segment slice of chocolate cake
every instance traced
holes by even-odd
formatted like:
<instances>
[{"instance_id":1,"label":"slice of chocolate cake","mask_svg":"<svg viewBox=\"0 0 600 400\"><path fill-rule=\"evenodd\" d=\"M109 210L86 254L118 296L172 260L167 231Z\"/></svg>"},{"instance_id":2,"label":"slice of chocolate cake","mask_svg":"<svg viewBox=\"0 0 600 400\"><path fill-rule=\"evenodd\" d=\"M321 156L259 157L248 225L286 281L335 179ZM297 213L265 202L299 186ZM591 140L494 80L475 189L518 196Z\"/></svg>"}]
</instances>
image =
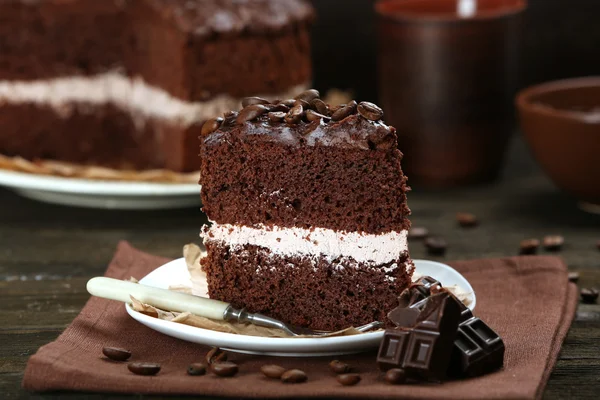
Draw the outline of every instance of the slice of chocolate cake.
<instances>
[{"instance_id":1,"label":"slice of chocolate cake","mask_svg":"<svg viewBox=\"0 0 600 400\"><path fill-rule=\"evenodd\" d=\"M317 90L310 90L293 99L271 104L259 98L246 99L240 112L230 112L223 118L205 123L201 148L201 179L204 210L212 222L201 234L208 253L201 263L207 275L209 296L298 325L308 326L315 329L334 330L385 319L386 313L397 305L399 293L410 284L413 267L407 248L407 232L409 228L406 179L400 167L402 155L398 149L396 131L382 122L383 111L373 103L354 103L331 109L319 99Z\"/></svg>"}]
</instances>

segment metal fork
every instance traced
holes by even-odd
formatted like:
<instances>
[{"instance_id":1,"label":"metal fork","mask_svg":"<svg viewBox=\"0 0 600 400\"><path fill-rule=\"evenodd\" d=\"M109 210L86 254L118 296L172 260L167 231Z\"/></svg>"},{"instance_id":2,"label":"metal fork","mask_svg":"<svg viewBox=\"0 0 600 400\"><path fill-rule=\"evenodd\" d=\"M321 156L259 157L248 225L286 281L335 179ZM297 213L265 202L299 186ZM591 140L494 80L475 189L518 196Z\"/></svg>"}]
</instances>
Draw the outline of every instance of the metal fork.
<instances>
[{"instance_id":1,"label":"metal fork","mask_svg":"<svg viewBox=\"0 0 600 400\"><path fill-rule=\"evenodd\" d=\"M333 332L322 331L290 325L264 315L250 313L234 308L231 304L216 300L149 286L132 282L103 277L96 277L89 280L87 284L87 289L89 293L95 296L129 303L132 296L142 302L161 309L176 312L186 312L216 320L234 321L272 328L278 328L293 336L305 335L324 336ZM382 323L377 321L355 328L362 332L381 327Z\"/></svg>"}]
</instances>

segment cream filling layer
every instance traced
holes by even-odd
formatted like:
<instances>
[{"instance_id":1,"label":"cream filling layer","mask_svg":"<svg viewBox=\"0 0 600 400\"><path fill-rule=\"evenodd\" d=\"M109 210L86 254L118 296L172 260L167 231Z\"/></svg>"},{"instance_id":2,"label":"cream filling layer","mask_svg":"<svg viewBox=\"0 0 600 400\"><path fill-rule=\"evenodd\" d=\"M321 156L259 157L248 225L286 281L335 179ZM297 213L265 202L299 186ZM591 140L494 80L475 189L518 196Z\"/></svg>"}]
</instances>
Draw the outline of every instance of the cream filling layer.
<instances>
[{"instance_id":1,"label":"cream filling layer","mask_svg":"<svg viewBox=\"0 0 600 400\"><path fill-rule=\"evenodd\" d=\"M226 111L240 108L240 99L225 94L221 94L207 101L195 102L189 102L176 98L160 88L148 84L140 77L130 78L114 71L89 77L81 76L62 77L43 80L27 81L0 81L0 103L19 104L32 103L52 107L58 110L73 103L108 104L113 104L120 108L149 117L170 120L186 126L212 118L221 114ZM268 99L283 98L292 98L300 92L306 89L308 85L303 84L294 86L283 93L260 95Z\"/></svg>"},{"instance_id":2,"label":"cream filling layer","mask_svg":"<svg viewBox=\"0 0 600 400\"><path fill-rule=\"evenodd\" d=\"M218 241L233 247L247 245L253 245L268 248L272 253L285 256L302 255L323 255L329 260L333 260L339 257L350 257L358 262L378 265L396 261L408 250L407 231L393 231L381 234L369 234L357 232L347 232L321 228L306 229L300 228L284 228L275 226L271 227L264 226L252 227L237 225L213 223L211 227L203 229L201 236L204 241Z\"/></svg>"}]
</instances>

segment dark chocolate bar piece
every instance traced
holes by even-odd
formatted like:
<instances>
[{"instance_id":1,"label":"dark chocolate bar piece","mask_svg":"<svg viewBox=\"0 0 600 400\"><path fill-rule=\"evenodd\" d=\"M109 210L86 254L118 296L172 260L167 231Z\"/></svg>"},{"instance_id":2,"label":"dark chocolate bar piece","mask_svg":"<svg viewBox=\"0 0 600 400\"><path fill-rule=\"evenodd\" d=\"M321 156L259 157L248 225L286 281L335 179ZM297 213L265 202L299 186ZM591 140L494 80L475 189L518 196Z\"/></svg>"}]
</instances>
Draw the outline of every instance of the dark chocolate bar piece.
<instances>
[{"instance_id":1,"label":"dark chocolate bar piece","mask_svg":"<svg viewBox=\"0 0 600 400\"><path fill-rule=\"evenodd\" d=\"M455 338L460 320L461 313L458 305L451 295L445 292L441 292L424 300L425 304L417 319L414 327L400 328L386 330L379 351L377 361L379 366L383 371L392 368L403 368L408 379L423 380L440 382L445 378L449 363Z\"/></svg>"}]
</instances>

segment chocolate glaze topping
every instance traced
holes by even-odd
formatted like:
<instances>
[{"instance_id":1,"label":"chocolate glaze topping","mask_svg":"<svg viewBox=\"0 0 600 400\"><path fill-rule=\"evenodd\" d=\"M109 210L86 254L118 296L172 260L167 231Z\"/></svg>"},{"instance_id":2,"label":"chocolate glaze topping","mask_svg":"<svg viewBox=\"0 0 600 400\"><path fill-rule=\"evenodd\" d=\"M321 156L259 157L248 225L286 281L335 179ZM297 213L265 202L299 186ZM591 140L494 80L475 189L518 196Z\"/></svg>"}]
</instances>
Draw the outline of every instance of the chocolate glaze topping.
<instances>
[{"instance_id":1,"label":"chocolate glaze topping","mask_svg":"<svg viewBox=\"0 0 600 400\"><path fill-rule=\"evenodd\" d=\"M356 101L334 107L325 104L319 97L319 92L311 88L292 99L269 102L258 97L247 98L242 101L243 108L238 112L232 111L225 114L223 118L219 117L207 121L202 129L205 145L216 144L223 140L234 138L238 139L271 142L275 141L292 146L331 146L369 150L388 150L397 146L396 130L382 122L383 112L377 105L367 102L356 103Z\"/></svg>"},{"instance_id":2,"label":"chocolate glaze topping","mask_svg":"<svg viewBox=\"0 0 600 400\"><path fill-rule=\"evenodd\" d=\"M310 22L313 18L313 10L309 3L304 0L146 0L162 11L164 15L175 20L182 29L201 37L215 35L238 34L245 31L253 33L267 33L271 31L280 31L285 27L292 27L298 23Z\"/></svg>"}]
</instances>

